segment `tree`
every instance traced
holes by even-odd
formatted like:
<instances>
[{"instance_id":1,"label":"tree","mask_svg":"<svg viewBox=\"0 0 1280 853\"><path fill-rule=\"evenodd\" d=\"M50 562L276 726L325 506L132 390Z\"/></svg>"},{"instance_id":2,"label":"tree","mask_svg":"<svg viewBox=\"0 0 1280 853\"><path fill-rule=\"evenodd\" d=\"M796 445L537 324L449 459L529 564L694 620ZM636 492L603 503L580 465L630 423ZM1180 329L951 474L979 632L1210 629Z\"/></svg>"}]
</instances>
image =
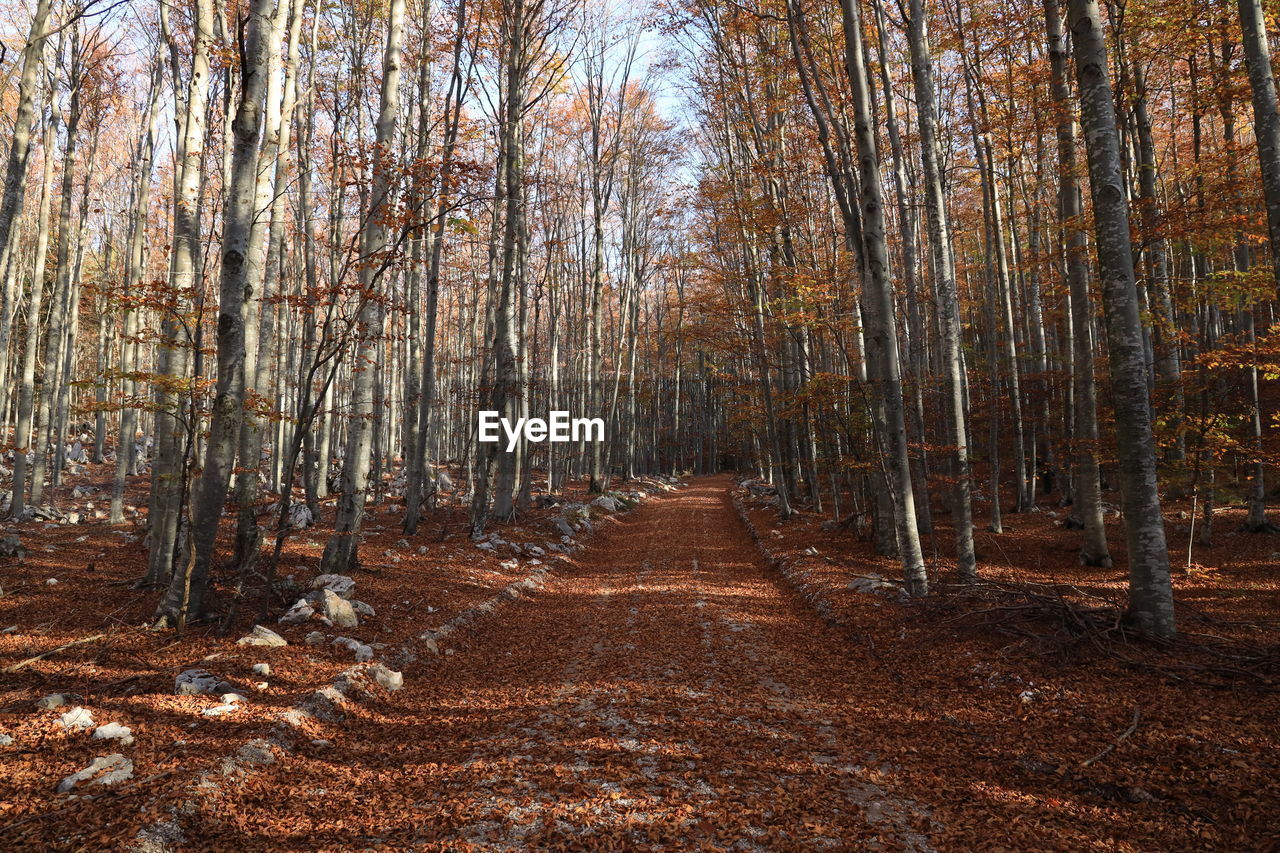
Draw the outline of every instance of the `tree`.
<instances>
[{"instance_id":1,"label":"tree","mask_svg":"<svg viewBox=\"0 0 1280 853\"><path fill-rule=\"evenodd\" d=\"M1069 0L1069 20L1073 37L1082 124L1087 151L1116 426L1119 474L1129 559L1129 618L1140 632L1155 637L1172 637L1176 629L1165 532L1158 491L1156 450L1151 426L1144 346L1130 239L1128 204L1121 172L1120 149L1101 13L1095 0Z\"/></svg>"}]
</instances>

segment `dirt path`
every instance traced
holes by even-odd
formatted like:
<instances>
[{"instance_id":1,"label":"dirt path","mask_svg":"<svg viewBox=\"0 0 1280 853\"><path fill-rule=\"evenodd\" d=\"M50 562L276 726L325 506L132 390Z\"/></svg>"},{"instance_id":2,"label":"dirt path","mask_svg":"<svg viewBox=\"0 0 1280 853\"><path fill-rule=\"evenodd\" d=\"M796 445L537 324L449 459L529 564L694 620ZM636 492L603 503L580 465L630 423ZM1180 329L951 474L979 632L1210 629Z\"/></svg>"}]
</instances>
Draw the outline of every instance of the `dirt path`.
<instances>
[{"instance_id":1,"label":"dirt path","mask_svg":"<svg viewBox=\"0 0 1280 853\"><path fill-rule=\"evenodd\" d=\"M894 791L893 767L861 748L854 721L864 726L880 697L857 696L845 639L829 629L775 579L728 501L729 478L706 478L672 497L627 512L535 597L449 639L457 652L406 670L406 687L386 702L354 710L332 745L310 745L211 805L202 820L188 822L188 841L226 849L654 849L813 850L850 848L927 849L928 811Z\"/></svg>"}]
</instances>

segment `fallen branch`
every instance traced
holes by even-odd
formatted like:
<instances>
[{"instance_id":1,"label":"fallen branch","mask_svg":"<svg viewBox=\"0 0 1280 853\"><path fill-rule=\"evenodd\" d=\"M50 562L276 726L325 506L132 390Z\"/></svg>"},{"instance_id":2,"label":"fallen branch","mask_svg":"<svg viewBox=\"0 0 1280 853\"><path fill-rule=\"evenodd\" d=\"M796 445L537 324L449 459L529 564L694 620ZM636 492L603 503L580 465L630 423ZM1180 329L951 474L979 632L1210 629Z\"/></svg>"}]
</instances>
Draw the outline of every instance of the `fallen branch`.
<instances>
[{"instance_id":1,"label":"fallen branch","mask_svg":"<svg viewBox=\"0 0 1280 853\"><path fill-rule=\"evenodd\" d=\"M105 638L108 634L102 633L72 641L4 668L3 672L7 674L16 672L31 664L76 646L96 641Z\"/></svg>"},{"instance_id":2,"label":"fallen branch","mask_svg":"<svg viewBox=\"0 0 1280 853\"><path fill-rule=\"evenodd\" d=\"M1122 742L1132 735L1136 730L1140 721L1140 707L1135 707L1132 721L1128 728L1123 732L1110 744L1097 754L1082 763L1081 767L1087 767L1108 755Z\"/></svg>"}]
</instances>

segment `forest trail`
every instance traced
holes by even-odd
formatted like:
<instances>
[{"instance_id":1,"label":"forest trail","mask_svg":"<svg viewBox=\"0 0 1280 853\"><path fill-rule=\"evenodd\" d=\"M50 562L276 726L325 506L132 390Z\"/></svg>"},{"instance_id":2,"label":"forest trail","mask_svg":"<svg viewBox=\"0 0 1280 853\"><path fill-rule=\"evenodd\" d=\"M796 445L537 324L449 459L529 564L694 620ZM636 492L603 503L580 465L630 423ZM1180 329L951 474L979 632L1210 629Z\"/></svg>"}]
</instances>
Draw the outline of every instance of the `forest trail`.
<instances>
[{"instance_id":1,"label":"forest trail","mask_svg":"<svg viewBox=\"0 0 1280 853\"><path fill-rule=\"evenodd\" d=\"M456 650L406 670L406 687L386 701L356 710L331 744L307 745L272 768L218 794L200 823L187 827L189 841L237 849L548 849L846 849L854 839L895 849L930 849L918 828L928 826L927 810L892 793L892 769L860 748L849 715L874 714L877 701L902 703L905 696L860 696L846 651L850 643L777 582L730 502L728 476L697 479L686 490L623 515L533 597L452 636Z\"/></svg>"}]
</instances>

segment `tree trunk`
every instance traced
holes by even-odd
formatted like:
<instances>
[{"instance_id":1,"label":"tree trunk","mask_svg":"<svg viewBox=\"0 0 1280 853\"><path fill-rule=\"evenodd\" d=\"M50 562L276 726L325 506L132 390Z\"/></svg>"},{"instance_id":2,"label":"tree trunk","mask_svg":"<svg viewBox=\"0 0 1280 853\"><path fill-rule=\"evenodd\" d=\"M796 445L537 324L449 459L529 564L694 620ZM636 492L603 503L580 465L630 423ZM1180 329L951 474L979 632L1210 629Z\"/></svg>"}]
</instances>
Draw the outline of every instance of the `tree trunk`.
<instances>
[{"instance_id":1,"label":"tree trunk","mask_svg":"<svg viewBox=\"0 0 1280 853\"><path fill-rule=\"evenodd\" d=\"M1121 173L1120 152L1101 16L1096 0L1070 0L1070 26L1074 39L1077 78L1088 161L1109 356L1119 458L1118 466L1129 556L1130 602L1128 617L1141 633L1157 637L1172 637L1176 631L1164 525L1158 495L1156 450L1151 426L1143 338L1130 241L1129 212Z\"/></svg>"}]
</instances>

